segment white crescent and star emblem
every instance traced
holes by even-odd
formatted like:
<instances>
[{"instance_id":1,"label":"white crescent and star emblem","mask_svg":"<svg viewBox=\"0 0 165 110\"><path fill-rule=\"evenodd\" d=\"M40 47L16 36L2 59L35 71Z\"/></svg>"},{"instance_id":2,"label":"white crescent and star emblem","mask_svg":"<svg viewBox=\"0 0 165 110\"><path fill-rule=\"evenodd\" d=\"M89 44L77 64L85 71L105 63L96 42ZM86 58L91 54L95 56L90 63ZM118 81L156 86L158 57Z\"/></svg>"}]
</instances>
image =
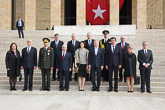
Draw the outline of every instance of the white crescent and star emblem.
<instances>
[{"instance_id":1,"label":"white crescent and star emblem","mask_svg":"<svg viewBox=\"0 0 165 110\"><path fill-rule=\"evenodd\" d=\"M102 14L107 10L101 10L100 4L98 4L97 10L92 9L92 10L95 14L94 20L95 19L98 17L102 17L100 18L104 19ZM87 1L91 2L89 0Z\"/></svg>"}]
</instances>

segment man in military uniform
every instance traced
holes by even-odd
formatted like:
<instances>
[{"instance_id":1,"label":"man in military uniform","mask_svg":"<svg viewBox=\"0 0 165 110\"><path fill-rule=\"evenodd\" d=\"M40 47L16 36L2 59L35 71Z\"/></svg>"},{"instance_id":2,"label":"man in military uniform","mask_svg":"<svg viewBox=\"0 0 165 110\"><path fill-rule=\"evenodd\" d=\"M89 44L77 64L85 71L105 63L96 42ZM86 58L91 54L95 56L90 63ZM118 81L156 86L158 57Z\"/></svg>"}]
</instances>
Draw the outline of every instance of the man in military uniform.
<instances>
[{"instance_id":1,"label":"man in military uniform","mask_svg":"<svg viewBox=\"0 0 165 110\"><path fill-rule=\"evenodd\" d=\"M50 78L51 70L53 70L54 57L54 53L53 48L49 47L49 42L51 41L47 38L43 38L44 46L44 47L40 49L39 56L39 61L38 65L39 71L41 68L42 78L42 89L41 87L40 91L44 91L45 90L50 91ZM47 81L46 79L47 77Z\"/></svg>"},{"instance_id":2,"label":"man in military uniform","mask_svg":"<svg viewBox=\"0 0 165 110\"><path fill-rule=\"evenodd\" d=\"M104 34L104 39L103 39L99 41L99 45L104 51L104 56L105 58L105 52L106 48L109 44L110 43L110 39L108 39L109 30L108 32L108 30L104 30L102 33ZM106 70L105 66L102 71L103 82L104 81L108 81L108 70ZM105 63L105 61L103 62ZM104 60L105 60L106 59L104 59ZM104 65L105 65L106 64L104 64Z\"/></svg>"}]
</instances>

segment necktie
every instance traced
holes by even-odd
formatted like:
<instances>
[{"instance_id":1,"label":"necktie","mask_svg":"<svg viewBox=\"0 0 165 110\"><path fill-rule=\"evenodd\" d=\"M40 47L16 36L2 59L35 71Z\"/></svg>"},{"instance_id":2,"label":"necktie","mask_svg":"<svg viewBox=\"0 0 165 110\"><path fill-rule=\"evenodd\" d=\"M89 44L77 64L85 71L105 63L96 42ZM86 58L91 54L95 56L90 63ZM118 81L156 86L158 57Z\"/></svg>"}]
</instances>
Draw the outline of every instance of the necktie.
<instances>
[{"instance_id":1,"label":"necktie","mask_svg":"<svg viewBox=\"0 0 165 110\"><path fill-rule=\"evenodd\" d=\"M30 51L30 50L29 46L28 49L28 55Z\"/></svg>"},{"instance_id":2,"label":"necktie","mask_svg":"<svg viewBox=\"0 0 165 110\"><path fill-rule=\"evenodd\" d=\"M73 39L73 48L75 46L74 41Z\"/></svg>"},{"instance_id":3,"label":"necktie","mask_svg":"<svg viewBox=\"0 0 165 110\"><path fill-rule=\"evenodd\" d=\"M147 50L145 50L145 56L147 56Z\"/></svg>"},{"instance_id":4,"label":"necktie","mask_svg":"<svg viewBox=\"0 0 165 110\"><path fill-rule=\"evenodd\" d=\"M124 43L122 43L122 50L124 50Z\"/></svg>"},{"instance_id":5,"label":"necktie","mask_svg":"<svg viewBox=\"0 0 165 110\"><path fill-rule=\"evenodd\" d=\"M89 47L91 47L91 43L89 39Z\"/></svg>"},{"instance_id":6,"label":"necktie","mask_svg":"<svg viewBox=\"0 0 165 110\"><path fill-rule=\"evenodd\" d=\"M114 46L113 45L113 55L115 50Z\"/></svg>"},{"instance_id":7,"label":"necktie","mask_svg":"<svg viewBox=\"0 0 165 110\"><path fill-rule=\"evenodd\" d=\"M65 57L65 52L63 52L63 61Z\"/></svg>"},{"instance_id":8,"label":"necktie","mask_svg":"<svg viewBox=\"0 0 165 110\"><path fill-rule=\"evenodd\" d=\"M17 26L20 26L20 22L19 20L19 25Z\"/></svg>"}]
</instances>

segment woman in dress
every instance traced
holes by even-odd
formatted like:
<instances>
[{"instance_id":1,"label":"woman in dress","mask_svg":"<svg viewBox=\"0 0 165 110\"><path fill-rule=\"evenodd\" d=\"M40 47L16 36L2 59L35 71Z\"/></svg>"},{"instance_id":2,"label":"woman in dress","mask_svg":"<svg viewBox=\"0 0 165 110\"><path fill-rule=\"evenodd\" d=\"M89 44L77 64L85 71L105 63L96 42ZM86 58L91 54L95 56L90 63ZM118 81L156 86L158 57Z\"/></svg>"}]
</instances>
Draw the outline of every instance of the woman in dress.
<instances>
[{"instance_id":1,"label":"woman in dress","mask_svg":"<svg viewBox=\"0 0 165 110\"><path fill-rule=\"evenodd\" d=\"M129 45L127 49L128 53L125 54L123 60L123 72L125 72L127 80L128 90L128 92L133 92L134 81L134 77L136 77L136 56L133 52L132 54L132 47L130 46ZM131 89L130 86L130 79L131 81Z\"/></svg>"},{"instance_id":2,"label":"woman in dress","mask_svg":"<svg viewBox=\"0 0 165 110\"><path fill-rule=\"evenodd\" d=\"M20 75L21 63L20 53L17 49L17 45L16 43L12 43L10 46L10 50L6 53L6 60L5 58L7 73L7 77L9 77L10 91L15 90L17 90L15 87L17 81L17 77Z\"/></svg>"},{"instance_id":3,"label":"woman in dress","mask_svg":"<svg viewBox=\"0 0 165 110\"><path fill-rule=\"evenodd\" d=\"M85 78L86 78L88 67L88 56L89 52L85 47L84 49L85 45L85 42L81 41L83 42L80 42L80 48L76 50L75 55L75 68L78 68L78 76L79 88L80 86L79 91L84 91Z\"/></svg>"}]
</instances>

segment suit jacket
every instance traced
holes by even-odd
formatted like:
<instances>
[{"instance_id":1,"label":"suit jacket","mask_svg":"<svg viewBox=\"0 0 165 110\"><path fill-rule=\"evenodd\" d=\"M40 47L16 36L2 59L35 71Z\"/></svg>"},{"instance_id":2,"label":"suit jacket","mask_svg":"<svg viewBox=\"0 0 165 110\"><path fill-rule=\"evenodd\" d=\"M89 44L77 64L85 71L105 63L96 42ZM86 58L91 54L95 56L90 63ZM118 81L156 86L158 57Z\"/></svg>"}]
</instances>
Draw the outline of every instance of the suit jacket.
<instances>
[{"instance_id":1,"label":"suit jacket","mask_svg":"<svg viewBox=\"0 0 165 110\"><path fill-rule=\"evenodd\" d=\"M22 27L24 27L24 23L22 19L21 21ZM18 23L19 19L16 23L16 27L18 30Z\"/></svg>"},{"instance_id":2,"label":"suit jacket","mask_svg":"<svg viewBox=\"0 0 165 110\"><path fill-rule=\"evenodd\" d=\"M54 63L55 61L54 65L55 67L56 65L56 60L55 62L57 55L60 51L61 53L62 51L62 46L64 43L64 42L59 40L58 45L56 48L55 41L55 40L51 42L50 47L52 47L54 50Z\"/></svg>"},{"instance_id":3,"label":"suit jacket","mask_svg":"<svg viewBox=\"0 0 165 110\"><path fill-rule=\"evenodd\" d=\"M145 69L145 66L144 68L143 63L149 63L150 64L148 68L148 69L152 69L153 57L152 51L148 49L147 50L147 56L145 56L144 52L143 48L142 50L139 50L138 53L139 69Z\"/></svg>"},{"instance_id":4,"label":"suit jacket","mask_svg":"<svg viewBox=\"0 0 165 110\"><path fill-rule=\"evenodd\" d=\"M127 52L127 48L129 45L129 44L125 42L124 50L122 50L121 41L120 43L116 44L120 46L122 51L122 55L125 55Z\"/></svg>"},{"instance_id":5,"label":"suit jacket","mask_svg":"<svg viewBox=\"0 0 165 110\"><path fill-rule=\"evenodd\" d=\"M116 66L121 65L122 65L122 54L121 47L117 45L115 45L115 49L114 54L111 49L111 45L110 43L106 49L105 58L106 56L105 64L109 66L109 67L114 66L118 67Z\"/></svg>"},{"instance_id":6,"label":"suit jacket","mask_svg":"<svg viewBox=\"0 0 165 110\"><path fill-rule=\"evenodd\" d=\"M54 64L54 52L53 48L49 47L48 47L47 51L44 47L40 49L39 56L39 60L38 67L40 67L42 69L51 69L52 66L53 68Z\"/></svg>"},{"instance_id":7,"label":"suit jacket","mask_svg":"<svg viewBox=\"0 0 165 110\"><path fill-rule=\"evenodd\" d=\"M104 52L102 48L98 47L97 57L95 54L95 50L93 46L92 48L90 48L88 59L88 65L91 65L91 67L95 67L96 65L97 68L101 68L101 66L104 66Z\"/></svg>"},{"instance_id":8,"label":"suit jacket","mask_svg":"<svg viewBox=\"0 0 165 110\"><path fill-rule=\"evenodd\" d=\"M23 50L22 48L22 55L21 66L23 66L25 68L31 68L31 69L35 67L33 66L37 66L37 49L33 47L31 47L31 49L28 55L27 48L26 46Z\"/></svg>"},{"instance_id":9,"label":"suit jacket","mask_svg":"<svg viewBox=\"0 0 165 110\"><path fill-rule=\"evenodd\" d=\"M58 71L69 71L69 68L72 68L72 54L68 52L66 52L64 59L63 61L62 51L61 53L60 51L57 55L56 64L56 68L60 70Z\"/></svg>"},{"instance_id":10,"label":"suit jacket","mask_svg":"<svg viewBox=\"0 0 165 110\"><path fill-rule=\"evenodd\" d=\"M80 46L79 40L78 42L77 39L74 47L72 44L72 40L68 42L67 47L67 51L71 53L72 54L72 58L74 58L75 52Z\"/></svg>"},{"instance_id":11,"label":"suit jacket","mask_svg":"<svg viewBox=\"0 0 165 110\"><path fill-rule=\"evenodd\" d=\"M91 45L91 47L89 47L88 40L88 39L84 41L86 44L85 48L89 50L90 50L90 48L94 47L94 39L90 39L92 40Z\"/></svg>"}]
</instances>

